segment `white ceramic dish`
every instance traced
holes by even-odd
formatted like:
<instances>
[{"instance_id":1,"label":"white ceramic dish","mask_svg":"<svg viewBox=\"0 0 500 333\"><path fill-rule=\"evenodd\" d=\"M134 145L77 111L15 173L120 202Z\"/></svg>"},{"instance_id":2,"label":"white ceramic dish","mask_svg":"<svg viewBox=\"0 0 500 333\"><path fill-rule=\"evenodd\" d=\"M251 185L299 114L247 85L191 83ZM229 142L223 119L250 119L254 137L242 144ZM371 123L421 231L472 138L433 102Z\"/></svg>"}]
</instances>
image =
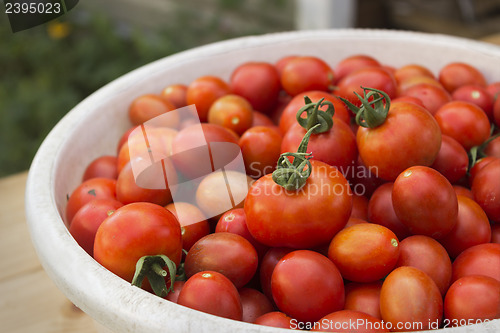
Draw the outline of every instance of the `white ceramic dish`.
<instances>
[{"instance_id":1,"label":"white ceramic dish","mask_svg":"<svg viewBox=\"0 0 500 333\"><path fill-rule=\"evenodd\" d=\"M50 133L41 146L31 166L26 189L26 215L33 242L41 262L48 275L69 299L101 324L116 332L286 332L285 330L232 321L185 308L161 299L131 285L103 268L80 248L69 233L60 216L65 212L66 196L76 187L87 164L101 154L114 154L119 137L129 126L126 114L129 103L137 96L145 93L158 92L168 84L189 82L201 75L214 74L227 79L234 68L243 61L256 60L274 62L283 56L291 54L319 55L333 66L341 59L352 54L368 53L383 63L396 67L410 63L421 63L436 72L448 62L459 61L471 63L484 73L488 81L500 79L500 47L479 42L446 36L407 32L353 29L345 30L291 32L230 40L201 47L170 56L142 67L112 82L88 97L67 114ZM500 332L500 319L490 323L457 328L452 332Z\"/></svg>"}]
</instances>

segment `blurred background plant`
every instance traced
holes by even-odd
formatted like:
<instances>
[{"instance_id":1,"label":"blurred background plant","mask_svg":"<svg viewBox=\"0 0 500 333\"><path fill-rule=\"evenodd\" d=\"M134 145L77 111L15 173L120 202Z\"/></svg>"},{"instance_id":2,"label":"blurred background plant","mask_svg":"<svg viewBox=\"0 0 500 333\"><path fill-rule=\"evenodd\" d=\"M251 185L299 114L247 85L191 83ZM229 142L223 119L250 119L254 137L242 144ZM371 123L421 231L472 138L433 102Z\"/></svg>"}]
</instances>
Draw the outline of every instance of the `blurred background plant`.
<instances>
[{"instance_id":1,"label":"blurred background plant","mask_svg":"<svg viewBox=\"0 0 500 333\"><path fill-rule=\"evenodd\" d=\"M118 2L114 2L114 8L107 2L86 0L79 3L72 11L58 19L37 27L13 34L5 15L0 22L0 153L0 177L27 169L43 139L61 118L80 101L107 83L128 72L152 61L180 51L204 44L240 36L293 29L293 19L286 20L274 19L275 15L247 16L246 2L237 0L223 0L211 1L211 10L200 15L203 5L203 0L188 4L184 1L166 1L168 12L155 12L164 16L151 19L139 16L148 14L134 12L130 9L123 12L133 16L136 20L120 17L120 10L115 10ZM277 1L254 0L251 7L284 16L287 5L285 0ZM136 7L147 8L137 1L123 1L123 5L135 3ZM233 25L231 20L237 20L241 24Z\"/></svg>"}]
</instances>

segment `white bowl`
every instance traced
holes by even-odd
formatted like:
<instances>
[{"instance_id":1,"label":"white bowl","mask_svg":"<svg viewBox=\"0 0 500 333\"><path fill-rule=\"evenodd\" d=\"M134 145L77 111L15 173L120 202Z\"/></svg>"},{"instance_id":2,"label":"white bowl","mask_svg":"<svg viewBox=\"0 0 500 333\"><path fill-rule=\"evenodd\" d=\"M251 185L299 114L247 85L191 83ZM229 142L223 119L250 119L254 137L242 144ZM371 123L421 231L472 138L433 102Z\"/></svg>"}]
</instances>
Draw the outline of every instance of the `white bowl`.
<instances>
[{"instance_id":1,"label":"white bowl","mask_svg":"<svg viewBox=\"0 0 500 333\"><path fill-rule=\"evenodd\" d=\"M411 63L423 64L435 72L450 61L462 61L472 64L482 71L489 81L500 80L500 47L479 42L447 36L409 32L353 29L349 30L311 31L283 33L235 39L204 46L163 58L129 73L110 83L81 102L60 121L45 139L34 159L29 174L26 191L26 215L33 242L44 269L62 292L76 305L103 325L116 332L279 332L285 330L238 322L202 313L164 300L131 285L105 269L79 247L68 231L61 218L64 214L67 197L79 183L84 169L91 160L102 154L114 154L119 137L130 125L127 118L127 108L132 99L144 93L157 93L168 84L189 82L202 75L212 74L227 79L234 68L245 61L256 60L274 62L285 55L304 54L320 56L333 66L341 59L350 55L363 53L372 55L382 63L396 67ZM453 329L454 332L469 332L500 331L500 319L489 323Z\"/></svg>"}]
</instances>

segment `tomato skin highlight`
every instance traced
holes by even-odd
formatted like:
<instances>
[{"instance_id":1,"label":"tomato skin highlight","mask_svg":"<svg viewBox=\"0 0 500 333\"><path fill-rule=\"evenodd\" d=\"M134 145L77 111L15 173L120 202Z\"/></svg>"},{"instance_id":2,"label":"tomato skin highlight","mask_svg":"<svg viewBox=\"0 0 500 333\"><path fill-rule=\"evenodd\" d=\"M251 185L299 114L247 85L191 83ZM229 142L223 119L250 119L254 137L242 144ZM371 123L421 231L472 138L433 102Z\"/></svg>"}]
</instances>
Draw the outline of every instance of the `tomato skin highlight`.
<instances>
[{"instance_id":1,"label":"tomato skin highlight","mask_svg":"<svg viewBox=\"0 0 500 333\"><path fill-rule=\"evenodd\" d=\"M278 263L273 272L271 282L273 298L276 304L281 311L300 321L315 321L327 314L342 309L344 305L344 287L341 275L334 263L324 256L316 252L308 250L298 250L285 255Z\"/></svg>"},{"instance_id":2,"label":"tomato skin highlight","mask_svg":"<svg viewBox=\"0 0 500 333\"><path fill-rule=\"evenodd\" d=\"M299 191L287 191L282 187L274 182L271 174L265 175L252 184L247 195L244 206L248 228L253 237L259 242L272 247L309 248L328 243L338 231L342 229L348 221L352 206L352 198L348 182L338 169L320 161L311 160L312 172L305 185Z\"/></svg>"},{"instance_id":3,"label":"tomato skin highlight","mask_svg":"<svg viewBox=\"0 0 500 333\"><path fill-rule=\"evenodd\" d=\"M392 103L386 119L382 125L372 128L358 127L356 138L360 157L367 167L371 167L377 171L377 176L387 181L394 181L400 173L411 166L420 165L428 166L433 163L439 151L441 144L441 131L434 117L427 110L412 103L399 102Z\"/></svg>"},{"instance_id":4,"label":"tomato skin highlight","mask_svg":"<svg viewBox=\"0 0 500 333\"><path fill-rule=\"evenodd\" d=\"M437 323L441 322L443 313L443 300L440 291L434 282L428 275L416 268L408 266L403 266L395 269L387 276L383 283L380 296L380 307L382 319L387 322L391 322L394 331L408 331L427 330ZM413 329L407 327L398 329L398 323L409 323ZM419 327L415 327L417 322Z\"/></svg>"},{"instance_id":5,"label":"tomato skin highlight","mask_svg":"<svg viewBox=\"0 0 500 333\"><path fill-rule=\"evenodd\" d=\"M385 227L380 225L369 223L362 223L343 229L333 238L328 250L328 256L335 264L345 279L356 282L374 282L386 276L394 267L398 261L399 253L399 242L396 236L392 231Z\"/></svg>"}]
</instances>

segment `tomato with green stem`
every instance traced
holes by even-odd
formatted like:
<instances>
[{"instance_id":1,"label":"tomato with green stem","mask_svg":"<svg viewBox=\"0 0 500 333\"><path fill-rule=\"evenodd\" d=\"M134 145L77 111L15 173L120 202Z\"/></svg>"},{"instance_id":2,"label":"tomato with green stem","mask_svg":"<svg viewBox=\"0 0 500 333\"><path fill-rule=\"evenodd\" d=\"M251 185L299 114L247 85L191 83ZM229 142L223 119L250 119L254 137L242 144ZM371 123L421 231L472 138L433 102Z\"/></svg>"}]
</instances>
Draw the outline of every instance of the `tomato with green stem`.
<instances>
[{"instance_id":1,"label":"tomato with green stem","mask_svg":"<svg viewBox=\"0 0 500 333\"><path fill-rule=\"evenodd\" d=\"M441 144L441 132L437 122L429 112L416 104L403 102L391 103L389 95L383 91L371 88L363 88L364 96L357 95L362 104L360 108L343 98L342 99L356 115L356 121L359 126L356 137L360 157L366 166L377 169L378 177L388 181L394 181L401 172L409 167L416 165L423 165L428 166L433 163L439 151Z\"/></svg>"},{"instance_id":2,"label":"tomato with green stem","mask_svg":"<svg viewBox=\"0 0 500 333\"><path fill-rule=\"evenodd\" d=\"M320 161L310 160L311 154L307 153L307 144L310 136L316 127L312 127L306 134L296 153L285 153L280 156L276 170L271 174L265 175L252 184L248 192L244 205L249 231L256 240L266 245L276 247L307 248L324 245L330 241L336 233L344 227L348 220L352 207L351 191L348 182L338 169Z\"/></svg>"}]
</instances>

